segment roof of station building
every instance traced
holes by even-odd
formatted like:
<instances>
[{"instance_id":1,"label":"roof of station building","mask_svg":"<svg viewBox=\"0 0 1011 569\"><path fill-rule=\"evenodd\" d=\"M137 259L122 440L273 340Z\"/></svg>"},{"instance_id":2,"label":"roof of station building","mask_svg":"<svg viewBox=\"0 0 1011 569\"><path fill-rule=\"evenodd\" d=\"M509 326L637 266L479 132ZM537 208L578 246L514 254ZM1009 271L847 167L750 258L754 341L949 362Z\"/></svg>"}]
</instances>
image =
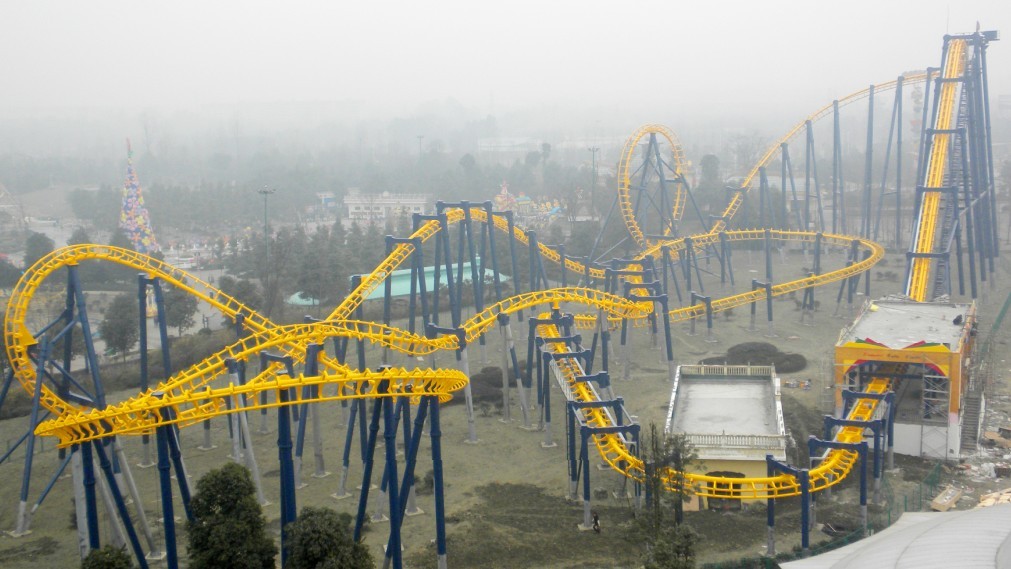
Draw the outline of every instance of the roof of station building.
<instances>
[{"instance_id":1,"label":"roof of station building","mask_svg":"<svg viewBox=\"0 0 1011 569\"><path fill-rule=\"evenodd\" d=\"M672 411L668 423L668 431L698 434L782 435L782 411L779 402L777 381L773 368L766 366L708 366L679 366L676 385L671 398ZM746 367L752 370L751 374L728 372Z\"/></svg>"},{"instance_id":2,"label":"roof of station building","mask_svg":"<svg viewBox=\"0 0 1011 569\"><path fill-rule=\"evenodd\" d=\"M906 300L877 300L869 303L851 326L844 330L840 336L839 345L854 341L869 341L895 349L901 349L920 342L944 344L953 349L957 346L966 329L966 317L970 311L972 304L931 302L923 303Z\"/></svg>"}]
</instances>

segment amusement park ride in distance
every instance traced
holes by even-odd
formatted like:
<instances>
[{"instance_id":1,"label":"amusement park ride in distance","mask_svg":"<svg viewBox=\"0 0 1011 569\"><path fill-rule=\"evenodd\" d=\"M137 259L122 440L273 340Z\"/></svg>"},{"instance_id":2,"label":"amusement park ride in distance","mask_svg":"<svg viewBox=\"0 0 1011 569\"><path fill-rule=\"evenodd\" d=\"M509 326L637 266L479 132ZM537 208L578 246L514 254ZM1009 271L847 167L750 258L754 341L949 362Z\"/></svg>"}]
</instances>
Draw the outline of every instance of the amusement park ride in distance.
<instances>
[{"instance_id":1,"label":"amusement park ride in distance","mask_svg":"<svg viewBox=\"0 0 1011 569\"><path fill-rule=\"evenodd\" d=\"M352 432L359 429L363 446L362 481L353 535L360 540L376 461L382 465L389 519L387 557L394 567L402 567L400 529L409 506L422 436L430 437L438 566L447 567L444 487L441 451L440 403L461 392L466 401L469 442L477 441L469 379L468 347L498 328L506 355L503 389L507 402L513 377L525 426L535 421L551 446L551 379L565 395L568 437L584 444L569 444L570 475L583 472L584 527L591 527L589 480L589 448L596 447L599 458L634 482L636 502L648 467L638 453L639 429L612 390L607 364L614 331L625 342L629 326L647 326L662 343L670 377L675 373L671 324L704 318L711 328L713 313L743 306L764 304L772 327L772 297L800 293L805 310L813 310L815 288L838 282L838 299L852 303L861 279L886 251L876 240L882 208L874 224L869 162L859 236L834 232L843 214L839 108L893 90L900 125L903 87L917 82L926 85L921 138L905 295L914 304L952 292L952 260L958 261L959 287L964 289L962 244L967 246L972 299L976 297L977 279L993 278L997 239L985 52L996 31L945 36L940 67L905 75L834 101L798 124L770 148L742 180L719 218L703 220L683 174L684 154L674 133L661 125L645 125L630 137L620 157L618 192L608 218L620 219L627 229L624 258L571 257L560 247L539 243L536 232L517 227L510 211L496 211L491 203L438 203L434 215L414 215L411 236L386 238L387 256L371 273L353 278L353 290L324 320L280 326L193 275L140 252L104 245L74 245L54 251L26 270L7 304L4 334L11 367L0 395L0 405L15 381L32 396L31 420L21 442L27 448L15 535L29 532L31 475L36 437L55 437L63 463L42 498L69 464L73 478L82 555L100 546L99 509L112 519L141 567L163 555L169 567L178 567L175 509L180 502L188 518L190 493L178 431L222 417L234 427L232 444L259 478L249 439L248 412L277 412L281 528L296 519L295 494L308 429L319 449L318 403L337 401L350 406L340 492L345 494ZM166 335L162 287L177 286L234 321L239 339L219 352L151 386L148 379L146 326L141 322L140 393L118 404L106 402L78 265L98 259L138 270L138 302L153 289L161 334ZM662 472L666 484L712 498L768 501L770 537L777 498L802 496L803 546L807 549L807 507L811 494L834 486L858 469L864 491L868 460L873 455L877 475L882 444L867 445L864 431L890 425L893 381L902 362L879 366L852 394L829 437L808 442L819 463L806 468L769 459L767 477L733 479L694 473ZM831 226L823 218L822 192L805 176L802 200L796 198L788 142L805 134L808 173L813 163L813 122L830 115L834 121ZM718 261L721 281L734 278L730 252L741 244L765 251L766 280L752 280L749 291L717 299L701 293L700 258ZM124 449L126 437L138 437L143 462L157 464L165 542L154 541ZM66 275L66 311L42 329L30 329L26 318L35 292L52 274ZM801 279L774 283L771 259L773 247L802 247L815 257L812 269ZM452 352L460 368L406 369L367 361L365 344L381 345L384 364L393 350L416 358ZM391 326L390 274L400 267L412 271L407 330ZM747 195L758 194L759 229L733 226ZM364 321L363 300L384 286L384 321ZM80 333L86 346L87 372L71 373L71 337ZM782 202L774 205L765 170L778 157L782 165ZM527 386L521 379L513 329L527 332ZM692 236L678 236L687 211L695 213L710 229ZM513 296L503 294L503 273L518 277L521 259L529 269L529 283L512 282ZM821 268L822 251L844 251L845 266L831 270ZM473 287L474 315L464 321L461 304L463 288ZM426 252L434 266L434 289L427 287ZM387 442L382 460L374 456L380 432ZM448 307L439 307L441 282L448 288ZM395 441L402 436L406 457L398 462ZM501 259L495 241L504 239L509 255ZM868 117L868 145L872 142L872 118ZM794 195L787 208L787 179ZM547 279L552 263L559 278ZM288 555L282 529L282 560ZM903 155L898 134L896 160ZM491 281L477 277L488 268ZM860 500L866 521L866 493Z\"/></svg>"}]
</instances>

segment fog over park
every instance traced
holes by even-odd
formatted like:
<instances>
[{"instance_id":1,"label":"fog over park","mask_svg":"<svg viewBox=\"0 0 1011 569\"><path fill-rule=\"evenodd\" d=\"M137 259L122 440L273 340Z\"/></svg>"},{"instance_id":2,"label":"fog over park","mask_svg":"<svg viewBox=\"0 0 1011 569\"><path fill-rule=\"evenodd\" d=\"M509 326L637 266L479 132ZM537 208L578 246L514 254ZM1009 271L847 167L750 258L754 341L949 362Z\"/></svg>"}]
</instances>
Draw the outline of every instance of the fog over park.
<instances>
[{"instance_id":1,"label":"fog over park","mask_svg":"<svg viewBox=\"0 0 1011 569\"><path fill-rule=\"evenodd\" d=\"M529 136L556 143L567 137L623 137L645 122L666 123L689 144L714 144L715 132L751 132L773 139L809 113L839 97L910 70L939 65L943 34L988 29L1011 30L1011 4L1003 1L804 2L800 1L680 3L662 2L358 2L195 2L140 3L123 0L77 2L45 0L5 3L0 21L4 89L0 96L0 154L35 156L62 155L121 160L125 136L151 153L184 147L195 153L215 152L215 141L267 134L277 146L314 148L326 144L417 148L418 135L459 156L473 149L454 146L446 133L470 122L494 118L496 136ZM995 109L1000 95L1011 95L1011 68L1003 41L991 47L990 90Z\"/></svg>"}]
</instances>

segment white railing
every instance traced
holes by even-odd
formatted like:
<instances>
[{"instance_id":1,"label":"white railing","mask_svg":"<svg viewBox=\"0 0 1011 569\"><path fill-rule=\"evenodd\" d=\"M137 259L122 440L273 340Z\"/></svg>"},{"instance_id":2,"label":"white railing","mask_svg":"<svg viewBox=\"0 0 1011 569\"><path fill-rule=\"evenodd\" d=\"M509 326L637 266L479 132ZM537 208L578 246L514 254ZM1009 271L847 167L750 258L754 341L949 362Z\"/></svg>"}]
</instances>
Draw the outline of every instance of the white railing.
<instances>
[{"instance_id":1,"label":"white railing","mask_svg":"<svg viewBox=\"0 0 1011 569\"><path fill-rule=\"evenodd\" d=\"M774 366L746 365L680 365L680 373L683 375L702 376L711 375L734 376L761 376L772 377L775 373Z\"/></svg>"},{"instance_id":2,"label":"white railing","mask_svg":"<svg viewBox=\"0 0 1011 569\"><path fill-rule=\"evenodd\" d=\"M717 448L786 449L786 438L782 436L764 435L720 434L689 434L687 436L692 445L697 448Z\"/></svg>"}]
</instances>

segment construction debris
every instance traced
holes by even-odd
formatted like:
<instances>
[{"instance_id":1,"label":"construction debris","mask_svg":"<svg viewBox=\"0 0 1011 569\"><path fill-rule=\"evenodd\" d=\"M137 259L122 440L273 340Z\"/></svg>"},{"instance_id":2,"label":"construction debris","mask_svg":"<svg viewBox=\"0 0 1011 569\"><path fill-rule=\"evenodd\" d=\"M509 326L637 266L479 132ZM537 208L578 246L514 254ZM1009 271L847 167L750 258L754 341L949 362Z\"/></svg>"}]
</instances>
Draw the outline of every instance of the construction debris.
<instances>
[{"instance_id":1,"label":"construction debris","mask_svg":"<svg viewBox=\"0 0 1011 569\"><path fill-rule=\"evenodd\" d=\"M977 508L989 507L994 505L1011 503L1011 488L1006 488L1006 489L991 493L982 495L977 506Z\"/></svg>"},{"instance_id":2,"label":"construction debris","mask_svg":"<svg viewBox=\"0 0 1011 569\"><path fill-rule=\"evenodd\" d=\"M932 510L940 512L945 512L952 508L956 505L958 500L963 495L963 489L949 485L931 502L930 507Z\"/></svg>"}]
</instances>

